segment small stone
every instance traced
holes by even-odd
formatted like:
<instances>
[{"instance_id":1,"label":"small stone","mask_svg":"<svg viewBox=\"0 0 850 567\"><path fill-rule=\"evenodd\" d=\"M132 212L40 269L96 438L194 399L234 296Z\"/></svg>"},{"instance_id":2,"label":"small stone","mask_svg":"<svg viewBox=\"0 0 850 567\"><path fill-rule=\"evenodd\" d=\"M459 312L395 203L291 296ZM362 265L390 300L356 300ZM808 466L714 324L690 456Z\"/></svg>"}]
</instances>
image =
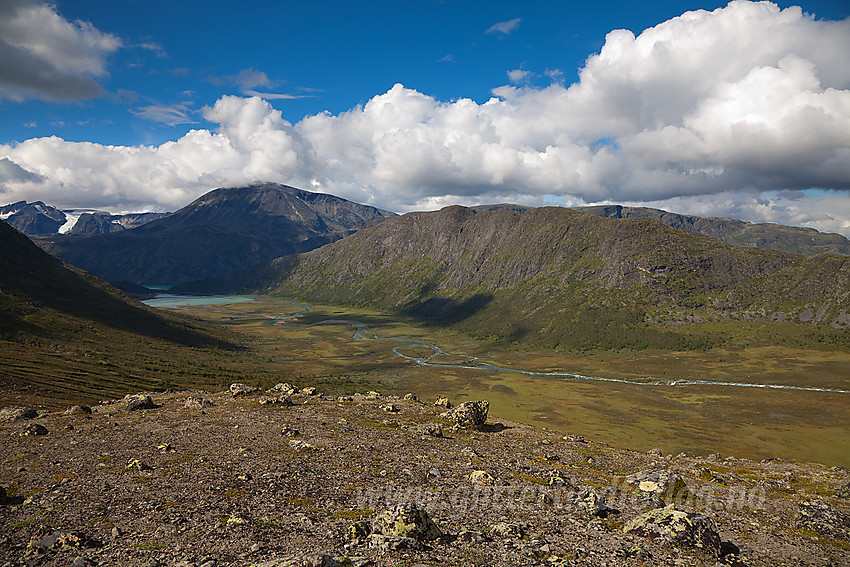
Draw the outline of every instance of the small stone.
<instances>
[{"instance_id":1,"label":"small stone","mask_svg":"<svg viewBox=\"0 0 850 567\"><path fill-rule=\"evenodd\" d=\"M47 435L48 431L45 427L39 424L30 424L20 432L19 436L34 436Z\"/></svg>"},{"instance_id":2,"label":"small stone","mask_svg":"<svg viewBox=\"0 0 850 567\"><path fill-rule=\"evenodd\" d=\"M420 402L419 398L415 395L411 393L407 393L403 398L405 401L412 402Z\"/></svg>"},{"instance_id":3,"label":"small stone","mask_svg":"<svg viewBox=\"0 0 850 567\"><path fill-rule=\"evenodd\" d=\"M201 410L212 406L213 404L211 401L207 400L200 396L195 395L191 395L185 400L183 407L186 409L196 409Z\"/></svg>"},{"instance_id":4,"label":"small stone","mask_svg":"<svg viewBox=\"0 0 850 567\"><path fill-rule=\"evenodd\" d=\"M168 443L164 443L157 446L157 450L161 453L166 453L175 451L172 446Z\"/></svg>"},{"instance_id":5,"label":"small stone","mask_svg":"<svg viewBox=\"0 0 850 567\"><path fill-rule=\"evenodd\" d=\"M288 426L284 426L281 431L281 435L288 437L296 437L301 434L300 433L297 429L292 428Z\"/></svg>"},{"instance_id":6,"label":"small stone","mask_svg":"<svg viewBox=\"0 0 850 567\"><path fill-rule=\"evenodd\" d=\"M299 450L311 450L316 447L304 441L300 440L293 440L289 442L289 446L294 449Z\"/></svg>"},{"instance_id":7,"label":"small stone","mask_svg":"<svg viewBox=\"0 0 850 567\"><path fill-rule=\"evenodd\" d=\"M564 437L563 438L563 439L569 441L577 443L587 443L587 441L580 435L568 435Z\"/></svg>"},{"instance_id":8,"label":"small stone","mask_svg":"<svg viewBox=\"0 0 850 567\"><path fill-rule=\"evenodd\" d=\"M44 530L32 537L28 545L29 549L39 552L58 551L83 548L100 547L100 542L90 539L81 532L69 532L61 530L44 531Z\"/></svg>"},{"instance_id":9,"label":"small stone","mask_svg":"<svg viewBox=\"0 0 850 567\"><path fill-rule=\"evenodd\" d=\"M68 408L64 413L66 415L88 415L92 414L92 409L90 406L82 405L75 405Z\"/></svg>"},{"instance_id":10,"label":"small stone","mask_svg":"<svg viewBox=\"0 0 850 567\"><path fill-rule=\"evenodd\" d=\"M452 409L452 404L448 397L442 396L438 397L433 406L442 407L448 409Z\"/></svg>"},{"instance_id":11,"label":"small stone","mask_svg":"<svg viewBox=\"0 0 850 567\"><path fill-rule=\"evenodd\" d=\"M379 409L386 412L393 413L398 412L400 411L398 407L394 404L392 403L384 403L380 405L379 404Z\"/></svg>"},{"instance_id":12,"label":"small stone","mask_svg":"<svg viewBox=\"0 0 850 567\"><path fill-rule=\"evenodd\" d=\"M270 397L263 397L258 400L258 403L262 405L275 405L290 406L294 405L289 394L284 396Z\"/></svg>"},{"instance_id":13,"label":"small stone","mask_svg":"<svg viewBox=\"0 0 850 567\"><path fill-rule=\"evenodd\" d=\"M489 531L491 536L506 539L522 539L526 534L522 525L515 523L510 523L500 522L491 527Z\"/></svg>"},{"instance_id":14,"label":"small stone","mask_svg":"<svg viewBox=\"0 0 850 567\"><path fill-rule=\"evenodd\" d=\"M316 395L317 391L318 390L314 387L304 387L300 392L301 394L311 396Z\"/></svg>"},{"instance_id":15,"label":"small stone","mask_svg":"<svg viewBox=\"0 0 850 567\"><path fill-rule=\"evenodd\" d=\"M443 438L443 432L441 426L437 424L427 424L425 425L419 426L416 430L417 433L424 436L429 436L439 438Z\"/></svg>"},{"instance_id":16,"label":"small stone","mask_svg":"<svg viewBox=\"0 0 850 567\"><path fill-rule=\"evenodd\" d=\"M476 470L468 475L468 479L474 484L487 485L491 485L495 484L495 479L488 472L481 470Z\"/></svg>"},{"instance_id":17,"label":"small stone","mask_svg":"<svg viewBox=\"0 0 850 567\"><path fill-rule=\"evenodd\" d=\"M232 383L229 388L231 393L234 397L249 394L258 391L258 388L256 387L241 383Z\"/></svg>"},{"instance_id":18,"label":"small stone","mask_svg":"<svg viewBox=\"0 0 850 567\"><path fill-rule=\"evenodd\" d=\"M370 400L374 400L378 399L382 396L379 392L375 391L369 391L365 394L365 398Z\"/></svg>"},{"instance_id":19,"label":"small stone","mask_svg":"<svg viewBox=\"0 0 850 567\"><path fill-rule=\"evenodd\" d=\"M560 460L559 455L555 454L546 454L544 457L545 460L551 462L556 462Z\"/></svg>"},{"instance_id":20,"label":"small stone","mask_svg":"<svg viewBox=\"0 0 850 567\"><path fill-rule=\"evenodd\" d=\"M125 470L134 470L140 472L145 471L152 470L152 467L141 461L137 459L130 459L127 466L126 465Z\"/></svg>"},{"instance_id":21,"label":"small stone","mask_svg":"<svg viewBox=\"0 0 850 567\"><path fill-rule=\"evenodd\" d=\"M95 565L94 562L84 557L78 557L72 562L70 567L89 567Z\"/></svg>"}]
</instances>

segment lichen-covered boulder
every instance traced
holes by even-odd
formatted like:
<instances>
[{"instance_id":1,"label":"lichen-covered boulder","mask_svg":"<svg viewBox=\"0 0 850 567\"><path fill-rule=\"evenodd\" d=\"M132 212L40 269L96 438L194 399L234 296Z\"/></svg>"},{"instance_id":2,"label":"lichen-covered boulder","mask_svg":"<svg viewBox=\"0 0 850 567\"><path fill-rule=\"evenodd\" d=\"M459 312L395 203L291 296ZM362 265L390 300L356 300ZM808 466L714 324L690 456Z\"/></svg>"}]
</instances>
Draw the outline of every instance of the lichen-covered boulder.
<instances>
[{"instance_id":1,"label":"lichen-covered boulder","mask_svg":"<svg viewBox=\"0 0 850 567\"><path fill-rule=\"evenodd\" d=\"M442 536L442 532L430 517L425 510L418 507L414 504L404 504L378 513L372 520L372 533L414 539L420 541L436 540Z\"/></svg>"},{"instance_id":2,"label":"lichen-covered boulder","mask_svg":"<svg viewBox=\"0 0 850 567\"><path fill-rule=\"evenodd\" d=\"M66 415L88 415L92 414L92 409L90 406L82 405L75 405L68 408L64 413Z\"/></svg>"},{"instance_id":3,"label":"lichen-covered boulder","mask_svg":"<svg viewBox=\"0 0 850 567\"><path fill-rule=\"evenodd\" d=\"M35 409L13 406L9 407L6 407L0 410L0 421L18 421L32 419L38 417L38 413Z\"/></svg>"},{"instance_id":4,"label":"lichen-covered boulder","mask_svg":"<svg viewBox=\"0 0 850 567\"><path fill-rule=\"evenodd\" d=\"M672 504L663 508L651 510L631 520L624 528L625 532L650 538L662 540L672 545L701 549L714 555L720 555L721 540L714 521L705 516L676 509Z\"/></svg>"},{"instance_id":5,"label":"lichen-covered boulder","mask_svg":"<svg viewBox=\"0 0 850 567\"><path fill-rule=\"evenodd\" d=\"M127 411L134 411L144 409L153 409L157 407L150 395L140 393L136 394L130 394L125 397L126 407Z\"/></svg>"},{"instance_id":6,"label":"lichen-covered boulder","mask_svg":"<svg viewBox=\"0 0 850 567\"><path fill-rule=\"evenodd\" d=\"M603 517L614 510L606 505L606 501L604 496L591 489L584 489L575 494L572 503L576 508L590 516L599 516Z\"/></svg>"},{"instance_id":7,"label":"lichen-covered boulder","mask_svg":"<svg viewBox=\"0 0 850 567\"><path fill-rule=\"evenodd\" d=\"M465 402L441 414L440 417L461 427L475 427L483 425L487 419L489 408L489 402L485 400Z\"/></svg>"},{"instance_id":8,"label":"lichen-covered boulder","mask_svg":"<svg viewBox=\"0 0 850 567\"><path fill-rule=\"evenodd\" d=\"M273 394L277 394L290 395L294 394L298 392L298 388L288 383L279 383L267 390L268 393Z\"/></svg>"},{"instance_id":9,"label":"lichen-covered boulder","mask_svg":"<svg viewBox=\"0 0 850 567\"><path fill-rule=\"evenodd\" d=\"M42 425L38 424L29 424L20 434L20 436L33 436L48 435L48 429Z\"/></svg>"},{"instance_id":10,"label":"lichen-covered boulder","mask_svg":"<svg viewBox=\"0 0 850 567\"><path fill-rule=\"evenodd\" d=\"M680 475L676 472L665 469L652 469L639 472L626 477L625 482L634 487L639 491L652 494L667 502L678 499L687 497L689 493L686 484Z\"/></svg>"},{"instance_id":11,"label":"lichen-covered boulder","mask_svg":"<svg viewBox=\"0 0 850 567\"><path fill-rule=\"evenodd\" d=\"M449 399L450 398L443 396L439 396L435 402L434 405L438 407L443 407L447 409L452 409L452 404Z\"/></svg>"},{"instance_id":12,"label":"lichen-covered boulder","mask_svg":"<svg viewBox=\"0 0 850 567\"><path fill-rule=\"evenodd\" d=\"M805 500L798 503L798 511L794 518L794 522L797 527L842 539L850 540L850 517L844 514L826 502L819 500Z\"/></svg>"},{"instance_id":13,"label":"lichen-covered boulder","mask_svg":"<svg viewBox=\"0 0 850 567\"><path fill-rule=\"evenodd\" d=\"M259 390L259 388L245 384L241 383L232 383L229 388L231 393L234 397L249 394L255 392Z\"/></svg>"}]
</instances>

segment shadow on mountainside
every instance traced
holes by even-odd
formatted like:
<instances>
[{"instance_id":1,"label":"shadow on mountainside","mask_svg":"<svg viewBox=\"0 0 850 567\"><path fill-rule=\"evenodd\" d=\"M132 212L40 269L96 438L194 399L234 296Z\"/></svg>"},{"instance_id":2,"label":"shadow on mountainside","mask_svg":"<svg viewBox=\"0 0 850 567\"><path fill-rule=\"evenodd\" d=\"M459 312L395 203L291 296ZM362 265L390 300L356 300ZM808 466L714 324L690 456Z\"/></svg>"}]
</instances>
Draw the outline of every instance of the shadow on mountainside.
<instances>
[{"instance_id":1,"label":"shadow on mountainside","mask_svg":"<svg viewBox=\"0 0 850 567\"><path fill-rule=\"evenodd\" d=\"M403 310L402 314L416 319L425 324L440 325L451 325L465 320L488 306L493 301L493 295L480 293L463 299L440 297L430 298L409 306Z\"/></svg>"}]
</instances>

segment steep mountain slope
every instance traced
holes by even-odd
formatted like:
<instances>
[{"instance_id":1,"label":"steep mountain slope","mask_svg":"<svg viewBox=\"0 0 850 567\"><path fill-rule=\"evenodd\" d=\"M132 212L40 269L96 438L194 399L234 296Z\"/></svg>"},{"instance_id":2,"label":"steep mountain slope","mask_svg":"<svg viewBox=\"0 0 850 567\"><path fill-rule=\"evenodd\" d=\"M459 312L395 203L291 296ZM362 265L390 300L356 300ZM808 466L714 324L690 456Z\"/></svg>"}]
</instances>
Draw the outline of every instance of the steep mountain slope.
<instances>
[{"instance_id":1,"label":"steep mountain slope","mask_svg":"<svg viewBox=\"0 0 850 567\"><path fill-rule=\"evenodd\" d=\"M673 213L657 209L638 207L626 207L619 205L582 207L575 209L582 212L612 218L644 218L656 220L673 227L699 233L733 245L776 250L804 255L829 254L837 254L850 255L850 240L841 235L832 233L822 233L812 228L793 227L769 223L749 223L734 219L692 216Z\"/></svg>"},{"instance_id":2,"label":"steep mountain slope","mask_svg":"<svg viewBox=\"0 0 850 567\"><path fill-rule=\"evenodd\" d=\"M214 344L218 341L186 325L185 321L174 319L132 300L111 286L78 269L68 266L43 251L22 234L4 222L0 222L0 313L0 336L6 339L14 339L22 334L45 338L61 338L69 334L73 335L91 324L101 327L127 331L189 345Z\"/></svg>"},{"instance_id":3,"label":"steep mountain slope","mask_svg":"<svg viewBox=\"0 0 850 567\"><path fill-rule=\"evenodd\" d=\"M780 320L845 329L850 325L850 258L824 255L813 257L731 246L707 237L672 228L654 220L603 218L563 208L531 209L521 214L505 209L478 211L461 207L449 207L438 212L406 214L309 253L282 258L240 283L243 288L254 288L324 302L372 306L450 324L473 333L553 346L618 348L631 347L703 348L716 339L682 332L677 326L693 321L752 320Z\"/></svg>"},{"instance_id":4,"label":"steep mountain slope","mask_svg":"<svg viewBox=\"0 0 850 567\"><path fill-rule=\"evenodd\" d=\"M266 184L239 188L215 189L177 212L132 230L74 239L52 238L39 242L49 252L106 280L124 280L137 283L172 283L215 276L268 261L279 256L310 250L336 240L355 229L392 214L326 194L312 193L277 184Z\"/></svg>"},{"instance_id":5,"label":"steep mountain slope","mask_svg":"<svg viewBox=\"0 0 850 567\"><path fill-rule=\"evenodd\" d=\"M209 365L222 371L221 360L239 359L243 350L238 338L218 327L155 310L133 300L109 285L47 254L22 234L0 221L0 378L0 387L7 402L19 395L43 397L77 395L96 400L106 393L121 394L130 389L164 388L174 384L200 385L211 383Z\"/></svg>"}]
</instances>

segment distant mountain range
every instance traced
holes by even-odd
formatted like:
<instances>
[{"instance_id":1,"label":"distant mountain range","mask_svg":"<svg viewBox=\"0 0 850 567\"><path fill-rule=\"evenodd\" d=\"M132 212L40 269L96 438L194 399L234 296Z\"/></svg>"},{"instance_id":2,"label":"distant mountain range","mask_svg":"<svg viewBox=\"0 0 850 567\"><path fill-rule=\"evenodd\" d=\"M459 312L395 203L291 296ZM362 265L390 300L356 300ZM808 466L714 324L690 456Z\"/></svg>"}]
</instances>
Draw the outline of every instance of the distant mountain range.
<instances>
[{"instance_id":1,"label":"distant mountain range","mask_svg":"<svg viewBox=\"0 0 850 567\"><path fill-rule=\"evenodd\" d=\"M38 236L60 234L75 236L109 233L134 228L170 214L149 212L141 213L118 214L86 209L67 209L61 210L40 201L30 203L19 201L0 208L0 218L19 231L29 236Z\"/></svg>"},{"instance_id":2,"label":"distant mountain range","mask_svg":"<svg viewBox=\"0 0 850 567\"><path fill-rule=\"evenodd\" d=\"M172 284L190 280L213 277L266 262L283 255L307 251L337 240L353 231L394 214L373 207L359 204L331 195L309 192L278 184L261 184L247 187L215 189L176 212L131 230L76 238L48 237L39 239L38 243L49 252L108 281L125 281L140 284Z\"/></svg>"},{"instance_id":3,"label":"distant mountain range","mask_svg":"<svg viewBox=\"0 0 850 567\"><path fill-rule=\"evenodd\" d=\"M718 339L719 334L680 333L676 328L693 322L752 321L784 321L846 330L850 325L850 257L835 255L806 256L729 245L703 235L676 229L649 218L609 218L563 208L539 208L520 211L497 207L477 210L457 206L430 213L412 213L393 218L311 252L280 258L261 269L217 281L195 284L195 291L257 291L334 304L348 304L404 313L435 323L453 325L472 334L550 346L589 348L703 348Z\"/></svg>"},{"instance_id":4,"label":"distant mountain range","mask_svg":"<svg viewBox=\"0 0 850 567\"><path fill-rule=\"evenodd\" d=\"M733 245L774 250L810 256L824 253L850 255L850 240L839 234L831 233L823 233L811 228L793 227L770 223L752 223L729 218L713 217L703 217L673 213L658 209L617 205L602 205L598 206L576 207L571 209L594 215L611 218L642 218L655 220L676 228L705 235ZM478 211L489 211L499 209L505 209L520 214L534 208L513 204L498 204L472 207Z\"/></svg>"},{"instance_id":5,"label":"distant mountain range","mask_svg":"<svg viewBox=\"0 0 850 567\"><path fill-rule=\"evenodd\" d=\"M832 233L823 233L811 228L785 226L771 223L751 223L728 218L702 217L677 214L657 209L638 207L626 207L618 205L582 207L575 209L590 214L612 218L644 218L656 220L672 227L699 233L733 245L774 250L805 255L814 255L824 253L850 255L850 240L841 235Z\"/></svg>"}]
</instances>

